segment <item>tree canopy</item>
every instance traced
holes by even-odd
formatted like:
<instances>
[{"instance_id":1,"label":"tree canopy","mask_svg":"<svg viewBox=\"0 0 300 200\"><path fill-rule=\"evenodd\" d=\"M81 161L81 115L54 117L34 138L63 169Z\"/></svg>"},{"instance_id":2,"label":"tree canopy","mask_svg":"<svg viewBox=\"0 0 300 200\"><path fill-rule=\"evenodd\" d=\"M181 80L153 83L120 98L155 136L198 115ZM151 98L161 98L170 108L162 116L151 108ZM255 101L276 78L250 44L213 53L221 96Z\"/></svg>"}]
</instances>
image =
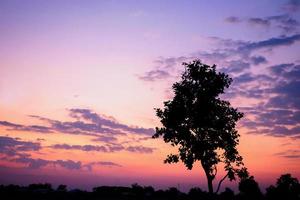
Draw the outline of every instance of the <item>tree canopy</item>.
<instances>
[{"instance_id":1,"label":"tree canopy","mask_svg":"<svg viewBox=\"0 0 300 200\"><path fill-rule=\"evenodd\" d=\"M212 182L215 178L217 173L217 164L223 161L226 175L220 182L219 187L223 180L227 177L231 180L235 180L235 175L247 175L246 171L243 167L242 157L238 154L237 146L239 142L239 136L236 126L237 121L243 117L243 114L231 106L230 102L221 99L220 96L230 86L232 79L226 74L221 72L217 72L215 65L211 66L204 64L199 60L194 60L193 62L187 63L183 63L185 70L181 77L180 81L173 84L172 88L174 92L174 96L172 100L166 101L163 109L157 108L155 113L160 120L162 127L156 127L156 133L152 136L155 138L162 136L165 142L178 147L178 154L171 154L166 157L165 163L175 163L181 160L190 171L195 162L199 161L205 172L207 179L209 192L213 194L213 187Z\"/></svg>"}]
</instances>

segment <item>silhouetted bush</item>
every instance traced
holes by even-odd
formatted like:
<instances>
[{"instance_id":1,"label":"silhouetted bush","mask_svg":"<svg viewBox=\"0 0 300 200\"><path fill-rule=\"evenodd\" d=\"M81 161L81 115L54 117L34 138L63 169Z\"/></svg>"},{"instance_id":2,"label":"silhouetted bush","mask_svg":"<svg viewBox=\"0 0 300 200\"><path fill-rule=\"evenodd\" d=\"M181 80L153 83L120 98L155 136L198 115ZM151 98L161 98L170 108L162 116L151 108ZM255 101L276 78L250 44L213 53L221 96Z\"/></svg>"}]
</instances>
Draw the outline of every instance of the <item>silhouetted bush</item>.
<instances>
[{"instance_id":1,"label":"silhouetted bush","mask_svg":"<svg viewBox=\"0 0 300 200\"><path fill-rule=\"evenodd\" d=\"M65 185L59 185L56 190L58 192L67 192L67 186Z\"/></svg>"}]
</instances>

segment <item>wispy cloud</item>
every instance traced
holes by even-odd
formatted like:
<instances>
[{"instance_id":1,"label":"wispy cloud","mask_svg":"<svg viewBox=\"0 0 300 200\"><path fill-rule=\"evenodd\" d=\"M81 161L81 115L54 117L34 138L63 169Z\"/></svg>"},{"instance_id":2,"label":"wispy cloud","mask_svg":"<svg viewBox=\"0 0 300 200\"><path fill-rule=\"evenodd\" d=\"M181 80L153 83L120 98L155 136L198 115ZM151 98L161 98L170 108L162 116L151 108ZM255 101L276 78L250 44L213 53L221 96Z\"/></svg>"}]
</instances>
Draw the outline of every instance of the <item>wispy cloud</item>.
<instances>
[{"instance_id":1,"label":"wispy cloud","mask_svg":"<svg viewBox=\"0 0 300 200\"><path fill-rule=\"evenodd\" d=\"M154 148L146 147L139 145L141 146L127 146L129 147L124 146L121 144L113 144L104 146L94 145L78 145L60 144L57 144L50 146L50 148L57 149L74 150L89 151L93 151L109 153L115 152L124 151L139 153L152 153L154 150Z\"/></svg>"},{"instance_id":2,"label":"wispy cloud","mask_svg":"<svg viewBox=\"0 0 300 200\"><path fill-rule=\"evenodd\" d=\"M139 76L140 79L146 81L154 81L156 80L169 78L171 75L170 76L169 72L162 70L156 69L158 70L154 70L146 72L144 75Z\"/></svg>"},{"instance_id":3,"label":"wispy cloud","mask_svg":"<svg viewBox=\"0 0 300 200\"><path fill-rule=\"evenodd\" d=\"M29 151L37 151L41 149L41 147L40 143L37 142L23 141L18 138L13 138L5 136L0 136L0 152L1 154L5 154L9 156L14 156L22 154Z\"/></svg>"},{"instance_id":4,"label":"wispy cloud","mask_svg":"<svg viewBox=\"0 0 300 200\"><path fill-rule=\"evenodd\" d=\"M130 152L141 153L152 153L154 150L154 148L146 147L139 145L141 146L130 146L125 149Z\"/></svg>"},{"instance_id":5,"label":"wispy cloud","mask_svg":"<svg viewBox=\"0 0 300 200\"><path fill-rule=\"evenodd\" d=\"M290 150L292 149L280 152L273 154L276 156L278 156L289 159L300 159L300 150Z\"/></svg>"},{"instance_id":6,"label":"wispy cloud","mask_svg":"<svg viewBox=\"0 0 300 200\"><path fill-rule=\"evenodd\" d=\"M62 167L66 169L74 170L78 170L82 168L82 164L80 161L64 160L49 160L37 158L38 159L27 157L29 156L25 156L16 158L12 159L8 159L11 161L14 161L18 163L22 163L27 165L29 167L27 168L36 169L47 166L48 165L58 166Z\"/></svg>"},{"instance_id":7,"label":"wispy cloud","mask_svg":"<svg viewBox=\"0 0 300 200\"><path fill-rule=\"evenodd\" d=\"M31 152L39 152L43 148L40 143L28 141L23 141L19 139L5 136L0 136L0 151L1 159L6 161L24 164L31 169L36 169L47 166L59 166L66 169L75 170L82 170L87 168L91 171L91 166L95 165L110 166L121 166L121 165L108 161L101 161L84 164L80 161L66 160L56 159L58 160L51 160L40 158L31 158ZM96 150L102 149L97 147L92 147L88 145L84 146L80 148L75 145L71 146L65 145L61 145L60 147L71 149L80 149L85 151Z\"/></svg>"},{"instance_id":8,"label":"wispy cloud","mask_svg":"<svg viewBox=\"0 0 300 200\"><path fill-rule=\"evenodd\" d=\"M238 17L234 16L230 16L230 17L225 18L225 21L229 23L237 23L241 22L241 19Z\"/></svg>"},{"instance_id":9,"label":"wispy cloud","mask_svg":"<svg viewBox=\"0 0 300 200\"><path fill-rule=\"evenodd\" d=\"M274 48L282 46L288 46L293 44L300 40L300 34L296 34L294 35L288 36L276 37L261 41L255 42L250 42L246 43L238 48L238 50L244 51L249 53L253 51L265 48L267 48L271 50Z\"/></svg>"},{"instance_id":10,"label":"wispy cloud","mask_svg":"<svg viewBox=\"0 0 300 200\"><path fill-rule=\"evenodd\" d=\"M296 12L300 10L300 0L288 0L288 2L284 4L282 8L287 11L290 12Z\"/></svg>"},{"instance_id":11,"label":"wispy cloud","mask_svg":"<svg viewBox=\"0 0 300 200\"><path fill-rule=\"evenodd\" d=\"M248 23L252 25L256 25L265 27L269 27L271 24L270 20L261 18L253 17L254 18L249 18L248 21Z\"/></svg>"},{"instance_id":12,"label":"wispy cloud","mask_svg":"<svg viewBox=\"0 0 300 200\"><path fill-rule=\"evenodd\" d=\"M23 125L10 122L4 121L0 121L0 126L4 126L9 128L9 130L20 131L36 132L43 133L50 133L52 132L51 128L45 126L35 125Z\"/></svg>"},{"instance_id":13,"label":"wispy cloud","mask_svg":"<svg viewBox=\"0 0 300 200\"><path fill-rule=\"evenodd\" d=\"M225 22L233 24L239 24L244 23L250 26L250 27L254 27L268 29L276 29L282 32L283 33L295 33L293 34L299 33L299 29L300 23L294 18L291 15L287 14L284 14L280 15L276 15L264 17L256 17L242 18L235 16L231 16L227 18L225 18Z\"/></svg>"},{"instance_id":14,"label":"wispy cloud","mask_svg":"<svg viewBox=\"0 0 300 200\"><path fill-rule=\"evenodd\" d=\"M124 135L129 134L146 135L150 136L154 134L154 129L150 128L146 128L135 126L130 126L119 122L112 117L107 117L94 112L88 109L79 109L77 108L68 110L71 118L75 119L75 121L64 121L54 120L39 116L33 115L29 115L30 117L39 119L41 121L47 124L49 126L31 125L23 125L5 121L0 121L0 125L8 128L7 130L46 133L58 132L72 134L82 135L99 136L99 140L114 140L113 137L115 135Z\"/></svg>"},{"instance_id":15,"label":"wispy cloud","mask_svg":"<svg viewBox=\"0 0 300 200\"><path fill-rule=\"evenodd\" d=\"M122 167L122 165L112 162L108 161L101 161L97 162L91 162L83 166L85 168L89 171L93 171L92 170L94 166L98 166L113 167Z\"/></svg>"}]
</instances>

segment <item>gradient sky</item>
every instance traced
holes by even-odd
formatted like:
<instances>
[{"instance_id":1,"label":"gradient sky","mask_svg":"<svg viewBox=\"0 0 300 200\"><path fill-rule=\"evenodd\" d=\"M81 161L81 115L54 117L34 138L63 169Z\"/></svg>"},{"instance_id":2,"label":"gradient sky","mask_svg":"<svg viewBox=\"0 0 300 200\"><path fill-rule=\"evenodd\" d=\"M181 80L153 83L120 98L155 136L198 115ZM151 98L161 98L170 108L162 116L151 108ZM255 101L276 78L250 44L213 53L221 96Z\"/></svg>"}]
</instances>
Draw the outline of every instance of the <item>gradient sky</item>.
<instances>
[{"instance_id":1,"label":"gradient sky","mask_svg":"<svg viewBox=\"0 0 300 200\"><path fill-rule=\"evenodd\" d=\"M239 149L246 166L263 187L273 183L282 174L288 172L300 179L300 0L264 0L242 1L238 0L222 1L213 0L183 1L166 0L162 1L68 0L61 1L31 0L0 0L0 184L28 184L34 182L64 183L72 187L89 188L99 185L129 185L136 182L142 185L152 185L157 188L178 187L183 191L195 186L206 188L206 180L199 164L190 172L182 164L166 165L162 163L167 153L176 151L159 139L150 139L154 127L160 125L153 108L162 107L163 102L172 97L171 85L180 78L182 70L181 63L190 61L197 58L208 64L217 64L219 70L228 73L235 80L224 97L246 114L237 127L241 135ZM234 187L237 183L225 183Z\"/></svg>"}]
</instances>

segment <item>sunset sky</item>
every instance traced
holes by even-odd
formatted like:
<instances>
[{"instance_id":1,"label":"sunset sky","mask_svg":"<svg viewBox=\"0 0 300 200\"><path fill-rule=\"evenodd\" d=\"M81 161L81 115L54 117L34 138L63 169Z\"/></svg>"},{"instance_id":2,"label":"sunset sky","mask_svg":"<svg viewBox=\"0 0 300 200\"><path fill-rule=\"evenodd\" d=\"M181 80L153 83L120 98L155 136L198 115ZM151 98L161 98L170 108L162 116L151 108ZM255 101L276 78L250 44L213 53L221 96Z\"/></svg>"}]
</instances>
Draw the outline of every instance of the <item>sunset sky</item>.
<instances>
[{"instance_id":1,"label":"sunset sky","mask_svg":"<svg viewBox=\"0 0 300 200\"><path fill-rule=\"evenodd\" d=\"M280 175L288 172L299 179L300 173L300 0L261 0L243 1L193 0L189 1L169 0L152 1L83 0L0 0L0 184L27 184L35 182L48 182L56 185L62 183L74 188L90 189L99 185L130 185L134 183L162 188L174 186L184 191L196 186L206 189L206 180L199 163L195 165L192 171L188 171L181 163L169 165L162 163L167 154L177 151L161 139L151 139L155 126L161 126L153 108L162 108L163 102L173 97L171 85L180 79L180 75L183 69L181 63L199 59L206 64L216 64L218 70L229 74L234 81L223 97L246 114L238 125L238 129L241 136L239 150L246 166L262 187L273 184ZM225 186L236 187L236 183L226 182ZM218 179L223 173L220 167Z\"/></svg>"}]
</instances>

